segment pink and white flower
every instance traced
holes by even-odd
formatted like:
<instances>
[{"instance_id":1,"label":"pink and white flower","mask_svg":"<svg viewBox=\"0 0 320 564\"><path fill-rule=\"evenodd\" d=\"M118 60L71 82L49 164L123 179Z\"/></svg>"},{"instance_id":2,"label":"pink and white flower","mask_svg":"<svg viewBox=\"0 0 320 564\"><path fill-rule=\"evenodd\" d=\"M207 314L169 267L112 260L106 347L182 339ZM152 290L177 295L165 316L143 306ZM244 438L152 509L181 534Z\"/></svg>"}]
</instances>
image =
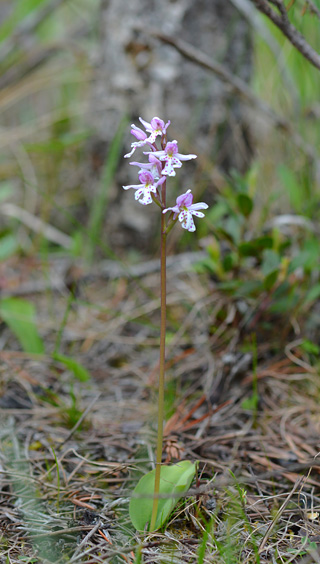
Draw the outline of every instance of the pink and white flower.
<instances>
[{"instance_id":1,"label":"pink and white flower","mask_svg":"<svg viewBox=\"0 0 320 564\"><path fill-rule=\"evenodd\" d=\"M131 152L124 155L124 158L128 158L131 157L134 152L135 152L136 148L141 147L146 145L148 141L148 137L146 133L144 131L133 124L131 126L131 134L135 136L138 140L139 141L131 143L131 148L132 148Z\"/></svg>"},{"instance_id":2,"label":"pink and white flower","mask_svg":"<svg viewBox=\"0 0 320 564\"><path fill-rule=\"evenodd\" d=\"M157 157L161 161L166 163L162 171L162 175L175 176L174 168L181 168L182 164L181 160L182 161L186 161L192 159L197 158L197 155L192 154L186 155L180 154L178 151L178 144L176 140L168 142L164 150L157 151L153 151L153 155ZM150 154L148 151L143 154Z\"/></svg>"},{"instance_id":3,"label":"pink and white flower","mask_svg":"<svg viewBox=\"0 0 320 564\"><path fill-rule=\"evenodd\" d=\"M179 196L176 200L176 206L164 209L163 212L172 211L174 215L173 216L173 220L175 220L178 214L178 218L181 223L182 228L186 229L191 232L194 232L196 229L192 216L194 215L197 217L203 218L204 214L197 210L203 209L207 209L208 205L202 201L193 205L193 196L190 189L187 192Z\"/></svg>"},{"instance_id":4,"label":"pink and white flower","mask_svg":"<svg viewBox=\"0 0 320 564\"><path fill-rule=\"evenodd\" d=\"M166 134L167 127L171 124L170 120L165 124L163 120L157 117L152 118L151 123L147 122L140 117L139 116L139 120L142 124L145 127L146 131L150 133L150 136L148 138L148 142L152 144L155 142L157 136L161 136Z\"/></svg>"},{"instance_id":5,"label":"pink and white flower","mask_svg":"<svg viewBox=\"0 0 320 564\"><path fill-rule=\"evenodd\" d=\"M157 117L152 118L151 123L147 122L140 117L139 116L139 120L145 128L150 135L148 136L142 129L138 127L133 124L131 126L131 133L139 140L131 144L132 151L123 157L127 158L131 157L134 152L135 152L136 148L144 146L148 144L152 146L159 135L165 135L167 127L170 125L170 120L166 123L161 119Z\"/></svg>"},{"instance_id":6,"label":"pink and white flower","mask_svg":"<svg viewBox=\"0 0 320 564\"><path fill-rule=\"evenodd\" d=\"M150 171L154 178L156 179L160 178L161 174L162 166L160 160L156 157L155 157L153 153L149 153L149 163L130 162L129 164L135 166L139 166L140 168L139 173L145 171L143 170L147 170Z\"/></svg>"},{"instance_id":7,"label":"pink and white flower","mask_svg":"<svg viewBox=\"0 0 320 564\"><path fill-rule=\"evenodd\" d=\"M140 203L144 205L151 204L153 200L152 199L151 192L156 194L158 186L164 183L165 179L166 178L162 177L156 183L153 176L150 172L146 170L139 173L139 179L142 184L135 185L131 185L123 186L123 189L127 190L131 188L136 189L135 198L137 201L138 199Z\"/></svg>"}]
</instances>

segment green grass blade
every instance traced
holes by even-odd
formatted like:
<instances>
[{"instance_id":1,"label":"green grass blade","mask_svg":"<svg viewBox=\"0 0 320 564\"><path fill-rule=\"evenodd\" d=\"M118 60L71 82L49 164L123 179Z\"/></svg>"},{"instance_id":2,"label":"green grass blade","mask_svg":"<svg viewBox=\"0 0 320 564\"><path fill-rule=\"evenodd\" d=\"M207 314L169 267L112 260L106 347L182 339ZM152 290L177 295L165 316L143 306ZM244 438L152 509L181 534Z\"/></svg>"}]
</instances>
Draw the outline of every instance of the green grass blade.
<instances>
[{"instance_id":1,"label":"green grass blade","mask_svg":"<svg viewBox=\"0 0 320 564\"><path fill-rule=\"evenodd\" d=\"M83 382L89 381L91 377L88 371L80 364L72 358L58 353L53 353L53 359L61 363L74 374L75 378Z\"/></svg>"}]
</instances>

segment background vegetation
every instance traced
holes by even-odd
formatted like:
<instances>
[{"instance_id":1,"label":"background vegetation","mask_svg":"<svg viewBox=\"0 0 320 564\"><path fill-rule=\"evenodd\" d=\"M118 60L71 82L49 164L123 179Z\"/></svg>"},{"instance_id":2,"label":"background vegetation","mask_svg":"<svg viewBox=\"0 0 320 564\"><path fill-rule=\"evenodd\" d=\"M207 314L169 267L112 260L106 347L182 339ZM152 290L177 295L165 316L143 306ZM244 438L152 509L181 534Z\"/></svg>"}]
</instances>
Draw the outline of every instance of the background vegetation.
<instances>
[{"instance_id":1,"label":"background vegetation","mask_svg":"<svg viewBox=\"0 0 320 564\"><path fill-rule=\"evenodd\" d=\"M159 319L157 277L149 260L157 256L157 240L147 250L126 251L126 245L110 246L105 218L112 194L121 188L116 177L125 149L126 115L109 148L97 145L90 119L91 88L99 73L97 65L99 2L80 0L17 0L0 5L0 272L2 332L0 336L2 428L0 432L3 463L1 562L222 562L319 562L318 471L310 462L319 450L319 430L320 242L320 166L319 162L320 74L267 19L251 8L260 23L253 26L254 59L251 89L282 121L250 112L254 153L247 173L215 171L215 162L199 158L198 191L212 203L195 236L173 239L170 253L187 252L187 267L178 261L169 278L168 322L167 454L174 459L180 449L201 462L195 493L181 504L171 523L156 537L137 537L127 522L127 493L149 459L153 437L147 404L154 397ZM316 50L320 51L319 16L304 0L286 2L290 20ZM205 428L200 425L210 416L220 450L200 450ZM248 465L264 475L261 482L246 483ZM246 424L254 447L237 439ZM128 427L112 427L114 421L128 416ZM205 401L195 383L202 378ZM286 416L295 424L286 435ZM303 438L295 443L297 429L304 429ZM218 362L218 377L209 362ZM320 0L311 4L320 11Z\"/></svg>"}]
</instances>

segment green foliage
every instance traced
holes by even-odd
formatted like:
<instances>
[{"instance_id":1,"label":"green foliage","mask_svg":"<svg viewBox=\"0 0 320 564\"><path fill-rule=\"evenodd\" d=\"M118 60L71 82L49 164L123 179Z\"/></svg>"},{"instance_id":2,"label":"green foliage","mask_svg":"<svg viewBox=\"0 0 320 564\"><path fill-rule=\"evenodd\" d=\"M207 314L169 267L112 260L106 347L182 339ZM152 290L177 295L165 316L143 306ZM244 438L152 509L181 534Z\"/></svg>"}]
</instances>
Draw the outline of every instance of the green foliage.
<instances>
[{"instance_id":1,"label":"green foliage","mask_svg":"<svg viewBox=\"0 0 320 564\"><path fill-rule=\"evenodd\" d=\"M80 364L71 357L66 356L59 353L53 353L53 360L57 361L64 365L68 369L72 372L75 378L83 382L89 381L91 377L88 371Z\"/></svg>"},{"instance_id":2,"label":"green foliage","mask_svg":"<svg viewBox=\"0 0 320 564\"><path fill-rule=\"evenodd\" d=\"M23 20L29 16L40 6L45 3L45 0L17 0L14 2L12 2L12 10L10 15L5 22L3 22L0 28L0 41L2 41L12 34L16 28Z\"/></svg>"},{"instance_id":3,"label":"green foliage","mask_svg":"<svg viewBox=\"0 0 320 564\"><path fill-rule=\"evenodd\" d=\"M77 425L79 420L83 413L83 412L79 407L79 402L77 397L73 390L72 384L69 391L69 396L71 401L71 405L60 401L60 409L61 415L67 427L71 429ZM78 430L81 431L82 424L78 426Z\"/></svg>"},{"instance_id":4,"label":"green foliage","mask_svg":"<svg viewBox=\"0 0 320 564\"><path fill-rule=\"evenodd\" d=\"M0 230L0 262L4 261L12 256L18 252L20 248L20 246L16 232L12 230L6 229ZM0 182L0 205L11 197L14 192L14 186L12 182L8 181Z\"/></svg>"},{"instance_id":5,"label":"green foliage","mask_svg":"<svg viewBox=\"0 0 320 564\"><path fill-rule=\"evenodd\" d=\"M61 394L57 394L49 388L42 388L41 392L37 394L38 398L45 403L58 408L61 419L57 419L57 424L61 424L61 420L64 426L72 430L76 424L79 432L83 426L83 422L79 425L77 425L80 418L84 413L79 404L79 396L74 392L72 383L71 382L69 392L69 397L65 400Z\"/></svg>"},{"instance_id":6,"label":"green foliage","mask_svg":"<svg viewBox=\"0 0 320 564\"><path fill-rule=\"evenodd\" d=\"M301 347L303 350L311 355L315 355L320 356L320 346L307 339L304 339L301 344Z\"/></svg>"},{"instance_id":7,"label":"green foliage","mask_svg":"<svg viewBox=\"0 0 320 564\"><path fill-rule=\"evenodd\" d=\"M160 487L159 491L160 495L156 523L155 529L162 527L167 520L178 501L188 490L194 477L196 469L195 464L188 461L182 461L177 464L169 466L161 466ZM135 528L139 531L144 531L147 525L150 524L153 504L153 497L155 478L155 469L141 477L133 492L133 496L130 501L129 512L131 520Z\"/></svg>"},{"instance_id":8,"label":"green foliage","mask_svg":"<svg viewBox=\"0 0 320 564\"><path fill-rule=\"evenodd\" d=\"M44 345L43 341L39 335L35 321L36 311L34 305L29 301L18 298L6 298L0 301L0 318L7 324L18 339L24 351L28 353L37 354L44 354ZM59 362L72 372L75 378L83 382L89 381L91 377L88 371L79 363L71 357L54 352L52 356L53 360Z\"/></svg>"},{"instance_id":9,"label":"green foliage","mask_svg":"<svg viewBox=\"0 0 320 564\"><path fill-rule=\"evenodd\" d=\"M208 540L209 540L210 534L212 531L214 523L214 518L213 518L211 519L210 519L206 526L201 543L200 543L198 551L198 557L197 564L203 564L205 560L206 553Z\"/></svg>"},{"instance_id":10,"label":"green foliage","mask_svg":"<svg viewBox=\"0 0 320 564\"><path fill-rule=\"evenodd\" d=\"M104 217L116 168L119 162L122 135L121 126L108 150L106 162L93 171L100 177L94 198L87 196L82 175L85 168L85 181L90 174L90 156L87 142L91 134L85 122L88 80L92 80L92 73L86 60L93 36L69 35L69 30L90 24L90 14L96 17L97 0L64 2L38 25L29 38L23 35L23 28L33 17L52 4L51 0L13 0L9 5L9 16L0 25L0 42L5 51L12 37L17 40L2 63L2 79L8 68L15 80L2 97L3 127L1 164L0 203L18 198L22 209L29 204L29 193L35 196L35 214L69 234L72 240L71 254L92 259L97 245L109 256L111 251L102 239ZM320 297L319 233L307 227L292 227L286 231L267 223L274 214L293 213L317 225L320 219L319 192L313 163L295 148L288 135L282 139L278 129L268 128L259 133L258 161L256 155L251 170L244 176L232 173L207 216L206 224L212 226L207 259L200 265L234 301L245 300L249 306L265 308L269 315L299 316L311 320L313 305ZM254 74L252 83L256 93L289 121L293 129L318 151L320 136L318 123L320 75L272 24L261 18L279 49L272 53L265 41L256 37ZM259 562L255 539L261 540L261 530L249 523L245 513L245 492L236 485L234 490L224 492L226 502L221 512L226 534L215 540L214 519L209 522L198 552L198 564L210 561L234 564L244 561L243 549L250 549L253 562ZM34 305L24 299L9 298L0 302L0 317L16 336L25 352L43 354L44 346L36 325ZM0 231L0 262L25 253L37 253L42 247L41 235L16 226L16 219L7 219ZM169 497L160 501L160 514L157 525L163 526L182 492L186 492L193 477L194 469L190 465L178 476L168 477L174 467L163 467L160 493ZM31 531L35 528L29 513L46 514L31 481L23 478L32 474L30 467L13 459L13 454L5 452L7 460L12 458L12 470L21 469L22 477L11 485L17 497L23 489L29 501L24 517ZM44 391L44 401L59 408L60 419L70 428L74 427L83 413L76 393L71 386L67 399L50 389ZM320 49L319 21L297 1L290 3L289 17L316 50ZM91 375L73 358L59 353L60 343L72 303L71 298L58 334L53 361L62 364L80 382L87 382ZM138 495L149 495L149 501L138 497L129 504L138 519L145 500L147 508L140 526L142 531L150 520L154 479L152 472L147 475L147 488L141 479ZM319 367L320 349L317 343L304 338L298 348L313 366ZM252 389L241 405L254 415L258 409L258 385L254 363ZM316 544L304 537L301 549L287 549L296 558L316 550ZM18 556L20 561L37 562L48 558L45 539L37 548L38 558ZM169 383L165 408L170 416L176 400L176 390ZM55 54L32 68L33 57L54 46ZM205 554L208 540L217 551L216 556ZM243 525L251 532L245 542L239 532ZM61 552L56 550L52 561L61 560ZM48 252L56 251L56 246L46 242ZM141 550L137 549L136 562L142 562ZM56 474L59 487L59 467L56 462ZM202 223L196 230L202 236ZM320 0L313 2L320 10Z\"/></svg>"},{"instance_id":11,"label":"green foliage","mask_svg":"<svg viewBox=\"0 0 320 564\"><path fill-rule=\"evenodd\" d=\"M295 224L295 215L290 225L290 216L285 230L274 224L264 223L264 209L259 211L255 195L259 193L256 184L256 175L251 171L243 177L234 174L228 179L218 198L217 202L208 213L212 229L212 236L208 245L208 257L196 267L200 270L209 271L217 281L219 287L236 299L256 300L264 297L266 311L276 314L305 312L320 295L320 242L309 219L299 214L299 222ZM305 202L306 196L300 188L297 176L290 172L296 181L291 180L291 190L297 209Z\"/></svg>"},{"instance_id":12,"label":"green foliage","mask_svg":"<svg viewBox=\"0 0 320 564\"><path fill-rule=\"evenodd\" d=\"M0 236L0 262L4 261L17 253L20 247L15 234L8 232L10 233L4 233L4 234Z\"/></svg>"},{"instance_id":13,"label":"green foliage","mask_svg":"<svg viewBox=\"0 0 320 564\"><path fill-rule=\"evenodd\" d=\"M246 490L240 485L232 471L229 471L234 481L234 485L225 489L223 503L223 520L219 524L219 538L217 538L215 523L215 517L209 522L204 535L207 544L212 546L217 550L212 561L224 564L243 563L243 556L244 544L241 532L245 530L249 532L245 544L252 555L252 560L247 560L253 563L258 564L261 562L258 549L262 536L261 532L251 523L246 514L247 494ZM203 542L198 554L202 557L202 561L208 561L203 558L203 553L207 556ZM217 513L222 509L217 507Z\"/></svg>"},{"instance_id":14,"label":"green foliage","mask_svg":"<svg viewBox=\"0 0 320 564\"><path fill-rule=\"evenodd\" d=\"M39 354L44 354L44 343L39 335L35 321L35 316L36 314L34 305L30 302L19 298L7 298L0 301L0 316L5 323L7 324L18 339L24 351L28 353Z\"/></svg>"}]
</instances>

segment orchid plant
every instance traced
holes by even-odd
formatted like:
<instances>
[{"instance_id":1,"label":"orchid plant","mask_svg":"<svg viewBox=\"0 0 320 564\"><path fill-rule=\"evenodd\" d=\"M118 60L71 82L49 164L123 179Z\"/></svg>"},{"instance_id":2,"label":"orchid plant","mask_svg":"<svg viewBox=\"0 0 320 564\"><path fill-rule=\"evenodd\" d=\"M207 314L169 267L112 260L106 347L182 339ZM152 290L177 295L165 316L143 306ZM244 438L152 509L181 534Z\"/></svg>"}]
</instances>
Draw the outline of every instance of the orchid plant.
<instances>
[{"instance_id":1,"label":"orchid plant","mask_svg":"<svg viewBox=\"0 0 320 564\"><path fill-rule=\"evenodd\" d=\"M164 404L165 363L166 311L166 239L168 234L178 221L183 229L194 232L196 228L193 217L203 218L204 214L200 210L209 208L205 202L193 203L193 195L190 189L176 198L176 204L172 207L168 207L166 202L167 192L166 188L167 178L175 176L177 169L182 167L182 163L196 158L195 154L186 155L179 153L177 140L167 141L167 130L171 121L166 122L155 116L150 123L140 117L139 120L145 131L133 124L131 128L131 134L138 140L131 143L131 150L124 158L130 158L138 148L148 148L144 153L148 158L147 162L131 162L130 164L139 168L138 174L139 184L134 184L123 186L124 190L135 189L135 198L141 205L157 204L161 210L161 315L160 338L159 386L158 397L158 422L156 460L155 470L142 477L134 493L139 494L147 491L151 484L153 488L153 499L144 500L132 498L130 505L130 516L137 529L143 530L148 522L150 532L160 527L178 500L177 493L183 494L189 487L195 472L195 466L187 461L170 467L170 474L164 476L162 463ZM172 480L176 482L170 493L174 493L174 499L160 499L159 494L168 493L168 483Z\"/></svg>"}]
</instances>

